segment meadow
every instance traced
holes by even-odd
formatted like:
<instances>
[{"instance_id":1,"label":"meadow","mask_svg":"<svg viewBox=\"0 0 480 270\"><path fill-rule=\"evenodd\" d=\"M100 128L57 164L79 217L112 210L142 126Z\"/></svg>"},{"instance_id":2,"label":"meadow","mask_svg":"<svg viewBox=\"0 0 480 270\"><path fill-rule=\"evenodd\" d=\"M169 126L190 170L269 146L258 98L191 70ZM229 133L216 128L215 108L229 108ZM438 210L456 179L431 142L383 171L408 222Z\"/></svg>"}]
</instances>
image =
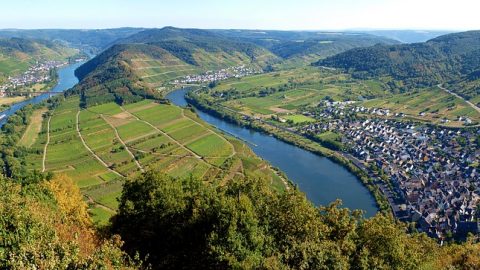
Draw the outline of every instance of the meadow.
<instances>
[{"instance_id":1,"label":"meadow","mask_svg":"<svg viewBox=\"0 0 480 270\"><path fill-rule=\"evenodd\" d=\"M46 109L42 109L44 110L36 110L32 115L29 122L30 122L25 131L23 135L18 143L21 146L27 147L31 147L34 144L37 139L42 128L42 124L44 115L46 111Z\"/></svg>"}]
</instances>

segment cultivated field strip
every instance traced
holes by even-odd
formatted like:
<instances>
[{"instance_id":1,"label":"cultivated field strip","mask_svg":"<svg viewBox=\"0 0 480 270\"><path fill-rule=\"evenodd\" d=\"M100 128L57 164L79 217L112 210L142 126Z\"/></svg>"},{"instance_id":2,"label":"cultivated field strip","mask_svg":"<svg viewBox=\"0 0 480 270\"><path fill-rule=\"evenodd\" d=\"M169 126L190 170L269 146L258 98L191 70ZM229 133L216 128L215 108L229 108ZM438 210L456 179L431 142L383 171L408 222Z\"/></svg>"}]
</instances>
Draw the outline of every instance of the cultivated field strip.
<instances>
[{"instance_id":1,"label":"cultivated field strip","mask_svg":"<svg viewBox=\"0 0 480 270\"><path fill-rule=\"evenodd\" d=\"M246 176L270 178L276 188L282 181L264 161L255 156L251 150L238 140L226 137L217 130L202 121L192 112L172 105L160 104L147 100L121 107L113 102L84 109L79 109L79 97L74 97L62 102L55 110L50 112L51 116L44 119L38 138L31 148L36 150L29 155L28 162L31 169L42 169L42 158L45 153L45 171L63 173L72 178L82 190L89 205L95 221L104 222L116 211L118 197L121 193L121 188L125 178L138 176L143 170L151 169L161 171L175 177L187 177L191 176L205 178L219 183Z\"/></svg>"}]
</instances>

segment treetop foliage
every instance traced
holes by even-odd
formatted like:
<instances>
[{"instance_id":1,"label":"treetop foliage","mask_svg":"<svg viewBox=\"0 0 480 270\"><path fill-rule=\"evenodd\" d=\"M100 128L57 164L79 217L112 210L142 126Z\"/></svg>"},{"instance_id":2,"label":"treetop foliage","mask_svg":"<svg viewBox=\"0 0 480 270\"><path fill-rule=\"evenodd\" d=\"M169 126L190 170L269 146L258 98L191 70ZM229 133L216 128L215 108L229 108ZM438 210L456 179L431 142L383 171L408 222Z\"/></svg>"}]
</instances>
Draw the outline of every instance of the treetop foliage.
<instances>
[{"instance_id":1,"label":"treetop foliage","mask_svg":"<svg viewBox=\"0 0 480 270\"><path fill-rule=\"evenodd\" d=\"M156 172L148 172L125 183L118 214L112 221L112 232L121 235L127 251L148 255L149 261L156 269L462 269L466 265L479 267L477 257L466 252L479 253L478 245L439 247L437 243L423 234L408 233L405 225L394 220L390 215L380 214L370 219L364 219L360 212L341 208L339 202L323 207L315 207L306 198L304 194L295 189L279 193L272 190L265 181L258 179L249 179L231 182L223 186L216 186L194 178L178 179Z\"/></svg>"}]
</instances>

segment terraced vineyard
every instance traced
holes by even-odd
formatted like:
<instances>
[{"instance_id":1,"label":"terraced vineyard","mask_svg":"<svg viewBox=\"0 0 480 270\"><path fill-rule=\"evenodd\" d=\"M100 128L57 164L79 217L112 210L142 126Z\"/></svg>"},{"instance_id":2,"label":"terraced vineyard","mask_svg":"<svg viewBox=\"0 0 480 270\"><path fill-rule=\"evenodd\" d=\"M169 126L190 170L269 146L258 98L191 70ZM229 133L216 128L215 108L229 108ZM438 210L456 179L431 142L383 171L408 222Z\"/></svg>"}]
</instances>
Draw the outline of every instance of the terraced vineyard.
<instances>
[{"instance_id":1,"label":"terraced vineyard","mask_svg":"<svg viewBox=\"0 0 480 270\"><path fill-rule=\"evenodd\" d=\"M159 104L151 100L147 100L122 107L114 103L109 103L83 110L79 109L79 97L74 97L60 103L58 107L47 113L43 121L41 131L32 146L27 161L29 168L65 174L74 179L91 205L91 210L96 221L104 222L115 212L117 205L116 199L120 193L125 178L137 175L141 172L150 169L160 170L173 176L184 177L192 176L213 178L214 184L221 184L233 179L240 179L246 176L269 178L276 189L284 189L283 180L272 170L268 164L256 156L244 143L223 134L200 120L192 111L171 105Z\"/></svg>"},{"instance_id":2,"label":"terraced vineyard","mask_svg":"<svg viewBox=\"0 0 480 270\"><path fill-rule=\"evenodd\" d=\"M394 113L405 113L412 119L450 126L459 127L463 125L461 121L454 121L460 117L468 117L474 122L480 122L480 113L470 106L463 100L436 87L426 89L409 93L399 94L380 99L374 99L363 102L364 106L368 107L385 108L389 109ZM445 124L441 121L445 118L451 122Z\"/></svg>"},{"instance_id":3,"label":"terraced vineyard","mask_svg":"<svg viewBox=\"0 0 480 270\"><path fill-rule=\"evenodd\" d=\"M209 53L203 50L193 54L195 61L204 64L201 66L193 65L186 63L175 57L164 54L162 59L156 59L146 54L128 52L125 61L139 78L153 88L162 88L167 83L176 79L189 75L202 73L211 70L217 70L228 67L243 65L251 62L251 59L242 54L230 55L226 53ZM259 61L263 61L262 58L268 58L269 55L264 55L262 56L258 56Z\"/></svg>"},{"instance_id":4,"label":"terraced vineyard","mask_svg":"<svg viewBox=\"0 0 480 270\"><path fill-rule=\"evenodd\" d=\"M381 80L360 80L354 79L348 74L335 71L309 67L305 67L245 77L240 79L231 79L221 82L207 94L200 93L202 97L214 102L219 102L224 106L242 113L268 119L272 116L278 116L287 120L291 120L296 123L312 121L300 114L305 106L316 106L322 101L326 99L337 101L356 101L358 106L364 106L368 108L376 108L389 109L393 115L397 113L403 113L409 119L425 122L455 127L463 127L463 121L458 121L458 117L467 117L476 123L480 121L480 114L463 100L436 87L416 89L406 93L392 93L387 90L385 82ZM444 119L450 120L446 124Z\"/></svg>"},{"instance_id":5,"label":"terraced vineyard","mask_svg":"<svg viewBox=\"0 0 480 270\"><path fill-rule=\"evenodd\" d=\"M221 101L223 105L245 114L268 118L273 115L278 115L296 122L312 121L301 116L301 108L305 106L316 105L327 98L337 101L354 100L364 99L366 97L380 97L386 94L381 82L372 80L358 81L353 80L349 75L327 70L309 67L299 68L257 75L231 79L221 82L210 92L214 97L203 96L213 101ZM219 96L227 97L221 100Z\"/></svg>"}]
</instances>

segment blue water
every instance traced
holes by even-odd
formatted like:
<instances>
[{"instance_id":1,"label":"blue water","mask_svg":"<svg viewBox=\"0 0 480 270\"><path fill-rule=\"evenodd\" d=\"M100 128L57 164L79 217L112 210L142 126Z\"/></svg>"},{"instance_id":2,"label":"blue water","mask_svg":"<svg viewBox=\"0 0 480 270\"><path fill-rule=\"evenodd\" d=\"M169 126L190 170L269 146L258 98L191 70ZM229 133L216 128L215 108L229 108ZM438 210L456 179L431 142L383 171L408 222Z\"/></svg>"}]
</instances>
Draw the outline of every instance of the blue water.
<instances>
[{"instance_id":1,"label":"blue water","mask_svg":"<svg viewBox=\"0 0 480 270\"><path fill-rule=\"evenodd\" d=\"M78 83L78 80L74 73L75 69L84 63L78 63L74 64L58 69L58 81L55 87L54 87L49 91L52 92L60 93L74 86ZM7 116L0 121L0 127L2 127L6 122L9 116L10 116L25 106L29 104L36 104L41 102L49 98L53 94L43 94L33 98L17 103L13 105L8 109L0 113L0 115L4 114Z\"/></svg>"},{"instance_id":2,"label":"blue water","mask_svg":"<svg viewBox=\"0 0 480 270\"><path fill-rule=\"evenodd\" d=\"M351 209L360 209L365 211L365 217L372 217L378 210L375 202L372 196L369 192L355 176L339 164L333 162L327 158L316 155L310 152L284 142L271 136L229 123L221 119L197 110L197 114L205 121L225 132L235 136L247 142L255 153L259 156L268 161L274 166L280 168L307 196L315 205L326 205L338 199L342 199L343 205ZM188 104L184 97L187 89L182 89L171 92L167 97L171 102L179 106L185 106Z\"/></svg>"}]
</instances>

